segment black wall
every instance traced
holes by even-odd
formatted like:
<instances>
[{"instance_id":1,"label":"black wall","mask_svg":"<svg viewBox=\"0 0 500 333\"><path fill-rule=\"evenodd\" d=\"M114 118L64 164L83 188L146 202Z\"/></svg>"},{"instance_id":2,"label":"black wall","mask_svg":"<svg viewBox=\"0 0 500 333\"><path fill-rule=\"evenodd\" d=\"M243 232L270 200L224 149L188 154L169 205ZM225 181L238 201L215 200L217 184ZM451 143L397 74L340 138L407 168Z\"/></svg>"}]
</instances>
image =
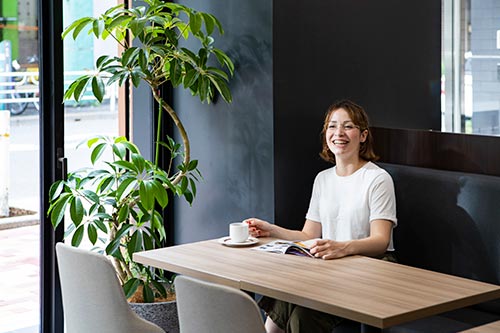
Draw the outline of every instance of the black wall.
<instances>
[{"instance_id":1,"label":"black wall","mask_svg":"<svg viewBox=\"0 0 500 333\"><path fill-rule=\"evenodd\" d=\"M213 13L220 19L226 30L226 35L218 40L218 46L228 51L236 63L236 75L231 84L235 102L228 106L222 101L203 106L186 92L174 92L174 105L185 123L192 142L193 157L199 159L204 179L199 185L198 195L192 207L177 199L174 209L175 243L181 243L227 235L227 223L254 215L291 228L302 228L314 177L318 171L330 166L320 160L318 154L320 146L319 138L324 112L331 103L342 98L351 98L366 108L374 126L440 130L440 71L441 5L439 1L312 0L308 1L288 0L235 2L230 0L206 2L199 0L189 4L196 8Z\"/></svg>"},{"instance_id":2,"label":"black wall","mask_svg":"<svg viewBox=\"0 0 500 333\"><path fill-rule=\"evenodd\" d=\"M318 156L320 145L319 136L325 111L330 104L341 98L350 98L365 107L374 126L440 130L440 73L441 3L433 0L411 1L387 0L383 1L319 0L304 1L292 0L275 0L273 20L274 104L275 217L277 224L301 229L308 205L314 177L318 171L330 166L320 160Z\"/></svg>"},{"instance_id":3,"label":"black wall","mask_svg":"<svg viewBox=\"0 0 500 333\"><path fill-rule=\"evenodd\" d=\"M174 106L186 126L192 145L192 157L199 160L199 167L204 178L198 185L198 194L191 208L184 200L177 200L174 208L175 230L175 243L182 243L228 235L228 223L252 216L273 220L273 146L272 79L271 2L263 0L248 1L242 2L229 0L208 2L199 0L188 3L194 8L214 14L221 22L226 32L224 36L216 38L216 47L226 50L235 63L236 70L230 86L233 96L233 102L230 106L221 99L210 105L201 105L199 99L192 97L188 92L174 91Z\"/></svg>"}]
</instances>

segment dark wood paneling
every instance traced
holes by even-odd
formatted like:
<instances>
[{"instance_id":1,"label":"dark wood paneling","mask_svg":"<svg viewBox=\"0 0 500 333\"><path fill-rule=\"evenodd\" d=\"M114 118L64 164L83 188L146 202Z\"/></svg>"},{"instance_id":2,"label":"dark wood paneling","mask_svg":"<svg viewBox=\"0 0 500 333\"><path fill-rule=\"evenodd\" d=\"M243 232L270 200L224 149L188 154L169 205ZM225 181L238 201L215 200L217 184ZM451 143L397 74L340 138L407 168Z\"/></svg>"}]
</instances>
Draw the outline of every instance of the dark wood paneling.
<instances>
[{"instance_id":1,"label":"dark wood paneling","mask_svg":"<svg viewBox=\"0 0 500 333\"><path fill-rule=\"evenodd\" d=\"M500 176L500 137L446 133L431 131L380 128L374 127L372 131L374 136L375 150L380 157L381 162L414 166L443 170Z\"/></svg>"}]
</instances>

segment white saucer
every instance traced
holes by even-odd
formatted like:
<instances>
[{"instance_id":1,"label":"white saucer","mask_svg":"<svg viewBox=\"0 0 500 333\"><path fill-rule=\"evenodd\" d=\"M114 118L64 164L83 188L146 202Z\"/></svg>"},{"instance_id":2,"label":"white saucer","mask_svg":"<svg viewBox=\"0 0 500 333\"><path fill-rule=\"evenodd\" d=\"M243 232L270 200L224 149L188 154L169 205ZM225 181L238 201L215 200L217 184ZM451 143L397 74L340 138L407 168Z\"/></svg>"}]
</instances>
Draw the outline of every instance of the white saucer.
<instances>
[{"instance_id":1,"label":"white saucer","mask_svg":"<svg viewBox=\"0 0 500 333\"><path fill-rule=\"evenodd\" d=\"M258 239L253 237L249 237L246 241L242 242L233 242L229 236L225 236L227 237L223 237L218 240L219 242L220 243L226 246L237 247L247 246L256 244L260 241Z\"/></svg>"}]
</instances>

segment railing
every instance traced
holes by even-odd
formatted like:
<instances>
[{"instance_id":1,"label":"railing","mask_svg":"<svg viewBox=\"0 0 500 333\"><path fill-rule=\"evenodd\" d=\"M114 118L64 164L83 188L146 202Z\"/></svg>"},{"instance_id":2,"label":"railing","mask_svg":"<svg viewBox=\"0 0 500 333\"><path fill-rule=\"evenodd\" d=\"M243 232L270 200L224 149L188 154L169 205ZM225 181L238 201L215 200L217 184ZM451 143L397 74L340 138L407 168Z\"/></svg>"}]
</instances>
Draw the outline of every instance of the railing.
<instances>
[{"instance_id":1,"label":"railing","mask_svg":"<svg viewBox=\"0 0 500 333\"><path fill-rule=\"evenodd\" d=\"M0 104L25 103L38 103L39 101L38 71L18 71L14 72L0 72ZM111 87L107 86L103 100L109 100L111 112L116 110L116 95L117 97L116 85L115 85ZM64 82L65 86L68 85L81 75L90 74L95 73L91 71L69 71L64 73ZM95 100L95 98L90 94L85 94L80 100Z\"/></svg>"}]
</instances>

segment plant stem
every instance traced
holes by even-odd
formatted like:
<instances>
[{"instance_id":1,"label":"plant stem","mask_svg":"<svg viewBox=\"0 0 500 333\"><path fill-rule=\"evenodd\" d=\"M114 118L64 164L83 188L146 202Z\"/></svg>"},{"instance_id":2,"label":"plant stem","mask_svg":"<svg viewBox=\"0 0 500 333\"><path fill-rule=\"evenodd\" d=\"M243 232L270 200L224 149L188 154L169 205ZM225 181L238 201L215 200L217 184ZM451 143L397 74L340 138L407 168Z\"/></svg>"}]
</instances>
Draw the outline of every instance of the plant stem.
<instances>
[{"instance_id":1,"label":"plant stem","mask_svg":"<svg viewBox=\"0 0 500 333\"><path fill-rule=\"evenodd\" d=\"M155 166L158 167L159 151L159 145L161 136L162 114L162 107L161 103L158 103L159 111L158 113L157 126L156 140L155 147ZM155 89L156 91L158 90L156 89Z\"/></svg>"},{"instance_id":2,"label":"plant stem","mask_svg":"<svg viewBox=\"0 0 500 333\"><path fill-rule=\"evenodd\" d=\"M183 164L187 167L190 161L190 143L185 129L177 114L169 104L164 101L155 89L152 89L152 92L155 99L161 107L160 111L162 109L166 111L174 122L180 133L184 146L184 157ZM172 182L174 185L178 183L186 173L185 171L181 171L175 178Z\"/></svg>"}]
</instances>

